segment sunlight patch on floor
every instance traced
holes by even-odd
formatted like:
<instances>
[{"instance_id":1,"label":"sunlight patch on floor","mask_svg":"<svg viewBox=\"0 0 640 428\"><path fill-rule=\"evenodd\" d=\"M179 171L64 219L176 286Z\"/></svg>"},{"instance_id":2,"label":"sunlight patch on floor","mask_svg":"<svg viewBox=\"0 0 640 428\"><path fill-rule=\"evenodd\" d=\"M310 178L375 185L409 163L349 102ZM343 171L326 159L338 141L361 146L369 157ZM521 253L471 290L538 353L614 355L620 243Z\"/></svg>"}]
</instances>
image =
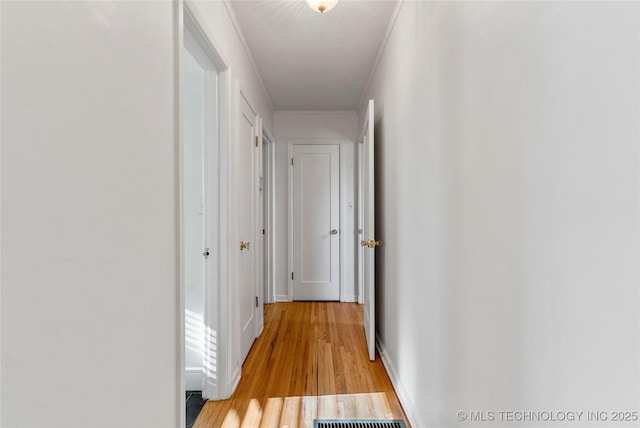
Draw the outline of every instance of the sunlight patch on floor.
<instances>
[{"instance_id":1,"label":"sunlight patch on floor","mask_svg":"<svg viewBox=\"0 0 640 428\"><path fill-rule=\"evenodd\" d=\"M251 399L246 403L246 409L231 409L226 415L222 424L222 428L276 428L280 427L297 428L313 428L313 419L394 419L385 392L346 394L315 396L275 397L263 400ZM239 415L238 410L243 414Z\"/></svg>"}]
</instances>

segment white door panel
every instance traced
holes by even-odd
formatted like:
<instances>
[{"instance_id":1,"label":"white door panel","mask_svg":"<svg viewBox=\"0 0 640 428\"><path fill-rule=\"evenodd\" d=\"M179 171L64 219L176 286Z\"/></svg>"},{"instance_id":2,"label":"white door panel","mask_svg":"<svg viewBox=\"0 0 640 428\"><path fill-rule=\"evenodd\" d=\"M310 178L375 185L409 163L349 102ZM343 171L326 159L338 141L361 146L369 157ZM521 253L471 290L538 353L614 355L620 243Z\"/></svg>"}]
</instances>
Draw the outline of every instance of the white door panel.
<instances>
[{"instance_id":1,"label":"white door panel","mask_svg":"<svg viewBox=\"0 0 640 428\"><path fill-rule=\"evenodd\" d=\"M364 326L370 360L375 360L375 249L380 243L375 240L375 201L374 197L375 193L374 158L374 101L370 99L361 142L363 146L363 173L362 194L363 230L361 245L363 249L362 255L363 267L363 310Z\"/></svg>"},{"instance_id":2,"label":"white door panel","mask_svg":"<svg viewBox=\"0 0 640 428\"><path fill-rule=\"evenodd\" d=\"M254 189L254 155L256 128L256 115L245 99L240 95L240 108L238 124L238 138L236 148L237 158L236 170L237 198L237 235L239 240L238 247L239 254L237 266L237 298L241 332L240 361L244 361L256 337L255 296L256 296L254 246L258 243L253 243L255 236L253 217L254 209L253 193ZM241 246L240 242L246 245Z\"/></svg>"},{"instance_id":3,"label":"white door panel","mask_svg":"<svg viewBox=\"0 0 640 428\"><path fill-rule=\"evenodd\" d=\"M339 269L339 172L340 154L338 145L293 145L293 170L293 286L294 300L339 300L340 286Z\"/></svg>"}]
</instances>

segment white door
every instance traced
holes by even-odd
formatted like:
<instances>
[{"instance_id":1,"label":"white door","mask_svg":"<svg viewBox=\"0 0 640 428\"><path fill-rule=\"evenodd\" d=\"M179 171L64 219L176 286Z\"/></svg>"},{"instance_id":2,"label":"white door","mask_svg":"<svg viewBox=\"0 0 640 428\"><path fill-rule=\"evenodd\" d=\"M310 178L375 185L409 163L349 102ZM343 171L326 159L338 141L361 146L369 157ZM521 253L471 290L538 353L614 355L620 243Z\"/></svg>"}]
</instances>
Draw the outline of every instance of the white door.
<instances>
[{"instance_id":1,"label":"white door","mask_svg":"<svg viewBox=\"0 0 640 428\"><path fill-rule=\"evenodd\" d=\"M363 230L361 244L363 248L363 255L362 259L363 265L363 310L364 326L370 360L375 360L375 248L379 246L380 242L375 240L375 224L374 211L375 207L374 192L374 117L374 101L370 99L365 120L363 134L361 140L363 152L362 175L363 179L362 186L362 196Z\"/></svg>"},{"instance_id":2,"label":"white door","mask_svg":"<svg viewBox=\"0 0 640 428\"><path fill-rule=\"evenodd\" d=\"M256 296L255 273L256 261L254 255L257 245L254 227L255 200L254 196L255 176L254 150L256 150L256 114L244 97L240 95L240 99L238 127L238 138L236 145L237 224L238 248L239 254L237 266L237 298L241 332L240 361L244 361L256 337Z\"/></svg>"},{"instance_id":3,"label":"white door","mask_svg":"<svg viewBox=\"0 0 640 428\"><path fill-rule=\"evenodd\" d=\"M339 261L340 238L339 233L339 172L340 154L339 145L311 145L295 144L293 148L292 166L293 224L293 270L292 275L294 300L317 300L338 301L340 296Z\"/></svg>"}]
</instances>

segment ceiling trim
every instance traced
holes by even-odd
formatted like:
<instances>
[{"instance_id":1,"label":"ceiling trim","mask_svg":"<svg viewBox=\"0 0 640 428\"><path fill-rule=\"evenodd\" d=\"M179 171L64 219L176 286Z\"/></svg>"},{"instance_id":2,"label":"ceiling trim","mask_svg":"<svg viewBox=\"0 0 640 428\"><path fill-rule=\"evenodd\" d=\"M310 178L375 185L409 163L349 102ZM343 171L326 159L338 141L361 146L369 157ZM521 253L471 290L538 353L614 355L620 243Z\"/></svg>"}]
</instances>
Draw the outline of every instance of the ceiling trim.
<instances>
[{"instance_id":1,"label":"ceiling trim","mask_svg":"<svg viewBox=\"0 0 640 428\"><path fill-rule=\"evenodd\" d=\"M377 70L382 57L386 49L387 43L394 28L401 9L405 0L399 0L392 14L387 27L381 44L365 85L357 107L359 110L365 101L372 80Z\"/></svg>"},{"instance_id":2,"label":"ceiling trim","mask_svg":"<svg viewBox=\"0 0 640 428\"><path fill-rule=\"evenodd\" d=\"M275 109L271 97L263 81L252 54L249 48L245 37L234 10L229 0L223 0L224 5L231 20L234 28L238 36L251 65L253 70L271 108L272 113Z\"/></svg>"}]
</instances>

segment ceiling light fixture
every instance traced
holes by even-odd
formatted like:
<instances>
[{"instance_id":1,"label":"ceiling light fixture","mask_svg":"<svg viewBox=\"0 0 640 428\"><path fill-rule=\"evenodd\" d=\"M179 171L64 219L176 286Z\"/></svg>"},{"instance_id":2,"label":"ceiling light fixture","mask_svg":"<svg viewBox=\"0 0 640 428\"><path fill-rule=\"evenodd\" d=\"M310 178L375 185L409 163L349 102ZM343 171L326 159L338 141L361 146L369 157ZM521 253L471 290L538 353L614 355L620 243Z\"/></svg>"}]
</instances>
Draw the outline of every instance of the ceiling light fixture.
<instances>
[{"instance_id":1,"label":"ceiling light fixture","mask_svg":"<svg viewBox=\"0 0 640 428\"><path fill-rule=\"evenodd\" d=\"M338 2L338 0L305 0L309 7L315 11L321 13L327 12L333 8Z\"/></svg>"}]
</instances>

